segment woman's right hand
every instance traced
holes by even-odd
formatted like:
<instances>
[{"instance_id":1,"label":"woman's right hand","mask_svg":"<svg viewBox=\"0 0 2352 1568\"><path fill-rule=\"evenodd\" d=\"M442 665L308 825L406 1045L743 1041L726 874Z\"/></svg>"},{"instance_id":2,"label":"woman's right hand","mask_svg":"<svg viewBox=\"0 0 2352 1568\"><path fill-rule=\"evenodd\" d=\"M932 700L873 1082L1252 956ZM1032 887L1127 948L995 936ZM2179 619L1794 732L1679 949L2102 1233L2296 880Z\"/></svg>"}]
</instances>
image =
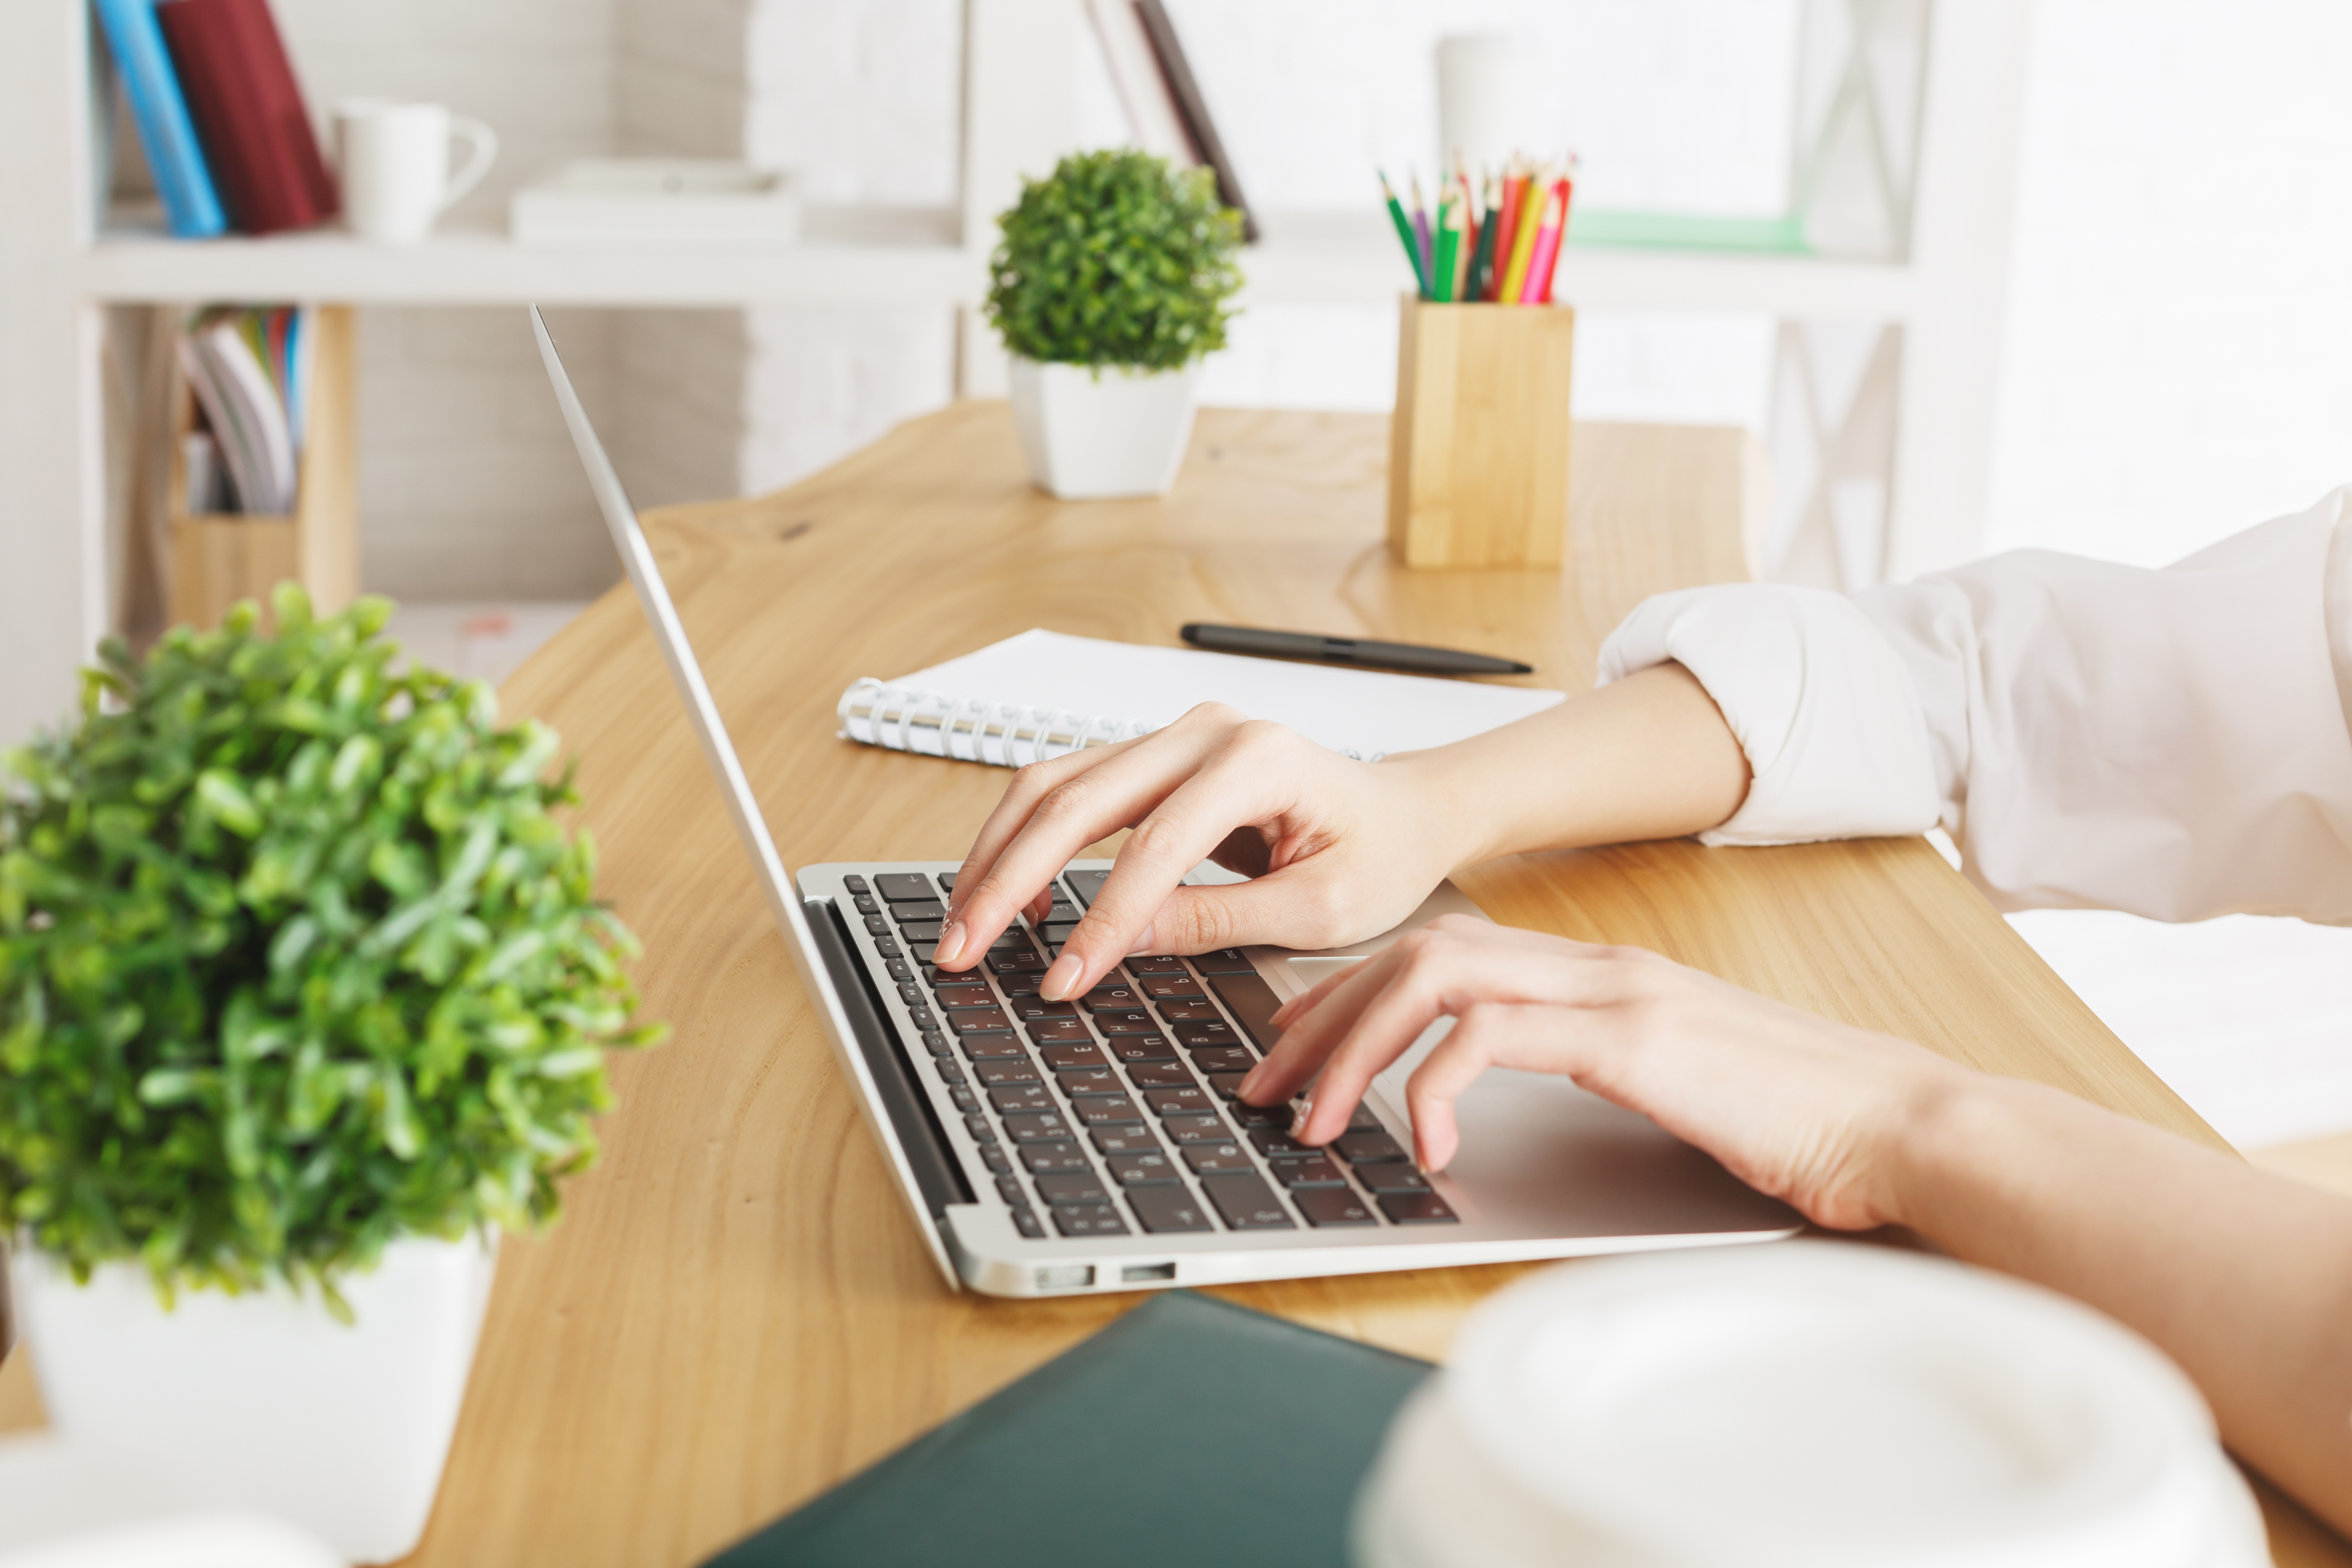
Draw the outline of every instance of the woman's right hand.
<instances>
[{"instance_id":1,"label":"woman's right hand","mask_svg":"<svg viewBox=\"0 0 2352 1568\"><path fill-rule=\"evenodd\" d=\"M1309 950L1350 943L1393 927L1475 851L1473 814L1449 799L1433 752L1369 763L1349 760L1279 726L1211 702L1142 738L1082 751L1019 769L959 870L935 961L949 969L969 968L1024 908L1036 919L1051 902L1050 882L1082 848L1121 828L1133 828L1105 882L1040 985L1047 1001L1084 994L1130 952L1191 953L1255 942ZM1252 879L1219 887L1181 887L1182 876L1206 858Z\"/></svg>"}]
</instances>

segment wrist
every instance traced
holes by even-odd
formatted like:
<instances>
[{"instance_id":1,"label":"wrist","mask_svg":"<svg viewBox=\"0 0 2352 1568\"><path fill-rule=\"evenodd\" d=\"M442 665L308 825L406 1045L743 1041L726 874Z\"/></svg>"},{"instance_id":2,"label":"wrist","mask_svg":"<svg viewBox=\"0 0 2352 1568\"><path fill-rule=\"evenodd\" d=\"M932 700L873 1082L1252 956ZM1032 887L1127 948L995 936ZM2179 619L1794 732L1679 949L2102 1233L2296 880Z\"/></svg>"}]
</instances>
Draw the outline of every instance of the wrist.
<instances>
[{"instance_id":1,"label":"wrist","mask_svg":"<svg viewBox=\"0 0 2352 1568\"><path fill-rule=\"evenodd\" d=\"M1885 1173L1882 1198L1888 1223L1903 1225L1939 1243L1948 1227L1945 1222L1956 1201L1963 1202L2017 1166L2022 1155L2018 1147L2036 1086L1965 1068L1937 1058L1924 1068L1904 1091L1900 1112L1889 1120L1879 1165Z\"/></svg>"},{"instance_id":2,"label":"wrist","mask_svg":"<svg viewBox=\"0 0 2352 1568\"><path fill-rule=\"evenodd\" d=\"M1525 847L1514 842L1507 791L1496 787L1488 772L1480 768L1465 742L1385 758L1378 766L1400 784L1414 835L1442 875L1450 876Z\"/></svg>"}]
</instances>

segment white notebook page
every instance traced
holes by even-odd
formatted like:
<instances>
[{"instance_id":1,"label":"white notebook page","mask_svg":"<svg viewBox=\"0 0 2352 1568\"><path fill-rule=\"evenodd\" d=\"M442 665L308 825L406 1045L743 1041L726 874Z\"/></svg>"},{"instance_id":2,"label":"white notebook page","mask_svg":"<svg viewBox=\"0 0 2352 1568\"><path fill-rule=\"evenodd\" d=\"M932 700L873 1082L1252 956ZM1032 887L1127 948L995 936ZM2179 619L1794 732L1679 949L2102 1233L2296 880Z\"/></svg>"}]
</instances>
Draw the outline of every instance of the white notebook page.
<instances>
[{"instance_id":1,"label":"white notebook page","mask_svg":"<svg viewBox=\"0 0 2352 1568\"><path fill-rule=\"evenodd\" d=\"M947 696L1108 717L1157 727L1204 701L1223 701L1250 716L1277 721L1328 747L1368 758L1450 743L1536 713L1565 700L1561 691L1106 641L1033 629L959 658L898 678L888 684Z\"/></svg>"}]
</instances>

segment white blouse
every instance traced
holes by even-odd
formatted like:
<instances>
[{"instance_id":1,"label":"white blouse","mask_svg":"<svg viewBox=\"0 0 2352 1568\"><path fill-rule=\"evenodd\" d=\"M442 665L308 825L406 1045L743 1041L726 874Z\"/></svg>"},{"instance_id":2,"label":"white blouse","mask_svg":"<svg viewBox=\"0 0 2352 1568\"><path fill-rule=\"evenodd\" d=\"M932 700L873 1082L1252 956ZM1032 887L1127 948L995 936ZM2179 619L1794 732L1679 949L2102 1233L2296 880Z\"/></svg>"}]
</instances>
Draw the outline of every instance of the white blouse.
<instances>
[{"instance_id":1,"label":"white blouse","mask_svg":"<svg viewBox=\"0 0 2352 1568\"><path fill-rule=\"evenodd\" d=\"M1599 663L1602 683L1671 658L1688 668L1712 695L1748 754L1754 779L1742 807L1705 841L1752 845L1924 831L1940 821L1961 850L1964 870L2000 908L2114 908L2171 921L2250 911L2352 925L2352 486L2303 513L2264 523L2159 571L2138 569L2041 551L2013 552L1915 582L1851 595L1763 584L1685 590L1647 600L1606 641Z\"/></svg>"}]
</instances>

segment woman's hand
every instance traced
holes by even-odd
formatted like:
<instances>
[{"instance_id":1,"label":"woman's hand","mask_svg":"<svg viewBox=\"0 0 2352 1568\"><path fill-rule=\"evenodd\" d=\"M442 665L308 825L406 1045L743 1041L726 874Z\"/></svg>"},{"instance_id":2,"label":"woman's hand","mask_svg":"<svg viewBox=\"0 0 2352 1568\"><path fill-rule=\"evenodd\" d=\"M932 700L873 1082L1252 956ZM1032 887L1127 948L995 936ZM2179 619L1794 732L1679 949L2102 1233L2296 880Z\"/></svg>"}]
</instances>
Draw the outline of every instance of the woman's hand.
<instances>
[{"instance_id":1,"label":"woman's hand","mask_svg":"<svg viewBox=\"0 0 2352 1568\"><path fill-rule=\"evenodd\" d=\"M1048 1001L1082 994L1131 952L1195 952L1252 942L1310 949L1344 944L1385 931L1402 920L1463 859L1468 841L1455 830L1468 814L1446 809L1429 771L1409 756L1372 764L1351 761L1271 722L1254 721L1221 704L1202 704L1169 727L1136 740L1073 753L1020 769L968 854L954 887L935 962L952 969L976 960L1024 909L1039 918L1050 902L1050 882L1081 848L1124 826L1134 828L1108 879L1040 986ZM1205 858L1254 879L1224 887L1181 888L1181 878Z\"/></svg>"},{"instance_id":2,"label":"woman's hand","mask_svg":"<svg viewBox=\"0 0 2352 1568\"><path fill-rule=\"evenodd\" d=\"M1276 1103L1313 1079L1312 1098L1293 1135L1318 1146L1340 1134L1370 1081L1442 1016L1457 1021L1412 1076L1406 1093L1420 1164L1442 1170L1459 1146L1453 1102L1488 1066L1559 1073L1712 1154L1740 1179L1831 1228L1853 1229L1905 1221L1902 1183L1891 1158L1906 1129L1948 1089L1974 1076L1915 1045L1841 1025L1755 994L1643 950L1591 945L1449 915L1289 1002L1274 1018L1283 1036L1241 1088L1252 1103Z\"/></svg>"}]
</instances>

